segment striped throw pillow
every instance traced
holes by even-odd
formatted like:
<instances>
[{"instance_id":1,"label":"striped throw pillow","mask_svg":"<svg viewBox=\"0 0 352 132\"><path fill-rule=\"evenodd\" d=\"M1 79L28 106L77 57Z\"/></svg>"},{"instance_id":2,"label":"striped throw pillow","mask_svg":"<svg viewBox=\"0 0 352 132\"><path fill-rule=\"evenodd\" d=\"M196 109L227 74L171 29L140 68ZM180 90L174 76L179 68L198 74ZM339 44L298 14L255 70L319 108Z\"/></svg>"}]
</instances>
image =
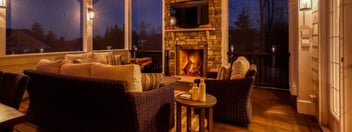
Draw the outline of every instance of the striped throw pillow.
<instances>
[{"instance_id":1,"label":"striped throw pillow","mask_svg":"<svg viewBox=\"0 0 352 132\"><path fill-rule=\"evenodd\" d=\"M217 80L229 80L230 76L230 72L231 64L229 63L227 64L226 64L219 69L217 76Z\"/></svg>"},{"instance_id":2,"label":"striped throw pillow","mask_svg":"<svg viewBox=\"0 0 352 132\"><path fill-rule=\"evenodd\" d=\"M143 91L146 91L154 89L159 88L160 84L161 81L164 76L162 73L142 73L141 75L141 79Z\"/></svg>"},{"instance_id":3,"label":"striped throw pillow","mask_svg":"<svg viewBox=\"0 0 352 132\"><path fill-rule=\"evenodd\" d=\"M107 64L114 65L121 65L121 55L109 55L111 56L107 56Z\"/></svg>"}]
</instances>

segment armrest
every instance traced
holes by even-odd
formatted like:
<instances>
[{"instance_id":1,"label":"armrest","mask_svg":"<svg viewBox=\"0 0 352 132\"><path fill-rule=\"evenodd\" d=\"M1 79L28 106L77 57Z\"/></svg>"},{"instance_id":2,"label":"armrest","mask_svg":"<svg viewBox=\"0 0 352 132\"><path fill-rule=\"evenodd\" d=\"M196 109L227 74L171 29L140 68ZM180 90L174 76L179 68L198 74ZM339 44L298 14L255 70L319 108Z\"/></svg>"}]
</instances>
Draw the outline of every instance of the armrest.
<instances>
[{"instance_id":1,"label":"armrest","mask_svg":"<svg viewBox=\"0 0 352 132\"><path fill-rule=\"evenodd\" d=\"M234 100L246 100L248 97L252 86L254 81L254 79L253 77L249 77L247 78L232 80L219 80L207 79L205 80L206 86L206 92L213 95L218 98L218 100L225 100L229 99ZM196 83L199 83L199 79L197 79L193 81Z\"/></svg>"},{"instance_id":2,"label":"armrest","mask_svg":"<svg viewBox=\"0 0 352 132\"><path fill-rule=\"evenodd\" d=\"M165 76L164 76L162 80L160 82L160 87L167 86L175 83L182 78L177 77Z\"/></svg>"},{"instance_id":3,"label":"armrest","mask_svg":"<svg viewBox=\"0 0 352 132\"><path fill-rule=\"evenodd\" d=\"M134 103L134 106L136 111L136 115L138 123L138 127L140 131L148 130L149 129L154 126L155 127L156 126L161 130L168 130L174 126L174 115L173 117L174 111L174 87L173 85L170 85L162 87L153 90L136 93L130 93L130 96Z\"/></svg>"}]
</instances>

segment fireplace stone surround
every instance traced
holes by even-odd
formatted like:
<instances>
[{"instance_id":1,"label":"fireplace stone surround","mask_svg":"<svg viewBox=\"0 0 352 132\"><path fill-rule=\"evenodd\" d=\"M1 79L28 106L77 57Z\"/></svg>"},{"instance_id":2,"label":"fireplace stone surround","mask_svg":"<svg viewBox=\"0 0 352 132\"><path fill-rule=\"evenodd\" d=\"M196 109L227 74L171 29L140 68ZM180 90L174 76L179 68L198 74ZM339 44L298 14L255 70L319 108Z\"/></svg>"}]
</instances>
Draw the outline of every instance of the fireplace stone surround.
<instances>
[{"instance_id":1,"label":"fireplace stone surround","mask_svg":"<svg viewBox=\"0 0 352 132\"><path fill-rule=\"evenodd\" d=\"M220 67L222 63L223 58L222 51L228 49L223 46L222 35L222 29L221 25L222 15L222 5L221 0L208 0L209 8L208 6L209 12L209 24L205 25L202 25L197 28L188 28L186 29L173 26L170 26L170 3L185 1L186 0L165 0L164 4L164 21L166 28L164 35L164 49L169 51L168 60L168 71L170 75L178 75L179 71L179 65L177 65L177 58L179 57L177 53L177 46L200 47L206 47L206 51L204 57L205 55L206 60L204 60L203 67L204 71L202 76L206 76L206 73L212 69L216 69Z\"/></svg>"}]
</instances>

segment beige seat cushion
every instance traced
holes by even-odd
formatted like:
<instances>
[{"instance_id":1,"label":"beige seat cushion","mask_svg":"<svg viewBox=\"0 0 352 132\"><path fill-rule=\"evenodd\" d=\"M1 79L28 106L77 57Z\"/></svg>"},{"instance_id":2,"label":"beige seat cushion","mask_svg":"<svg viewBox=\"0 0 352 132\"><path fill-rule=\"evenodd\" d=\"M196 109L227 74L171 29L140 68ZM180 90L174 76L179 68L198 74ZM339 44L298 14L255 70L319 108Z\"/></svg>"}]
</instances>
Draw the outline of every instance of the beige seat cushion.
<instances>
[{"instance_id":1,"label":"beige seat cushion","mask_svg":"<svg viewBox=\"0 0 352 132\"><path fill-rule=\"evenodd\" d=\"M64 58L66 59L64 60L70 63L73 63L76 59L76 61L79 60L81 61L79 62L86 63L94 62L93 53L91 52L86 52L88 53L74 54L66 54Z\"/></svg>"},{"instance_id":2,"label":"beige seat cushion","mask_svg":"<svg viewBox=\"0 0 352 132\"><path fill-rule=\"evenodd\" d=\"M36 70L45 72L58 74L60 73L60 69L63 64L64 64L63 60L57 60L53 61L46 59L41 59L36 66Z\"/></svg>"},{"instance_id":3,"label":"beige seat cushion","mask_svg":"<svg viewBox=\"0 0 352 132\"><path fill-rule=\"evenodd\" d=\"M226 64L220 68L218 72L217 77L216 79L219 80L229 80L230 78L231 65L232 64L228 63Z\"/></svg>"},{"instance_id":4,"label":"beige seat cushion","mask_svg":"<svg viewBox=\"0 0 352 132\"><path fill-rule=\"evenodd\" d=\"M231 74L230 79L233 80L231 79L236 79L245 78L245 77L250 65L248 61L245 57L241 56L239 57L233 62L231 70Z\"/></svg>"},{"instance_id":5,"label":"beige seat cushion","mask_svg":"<svg viewBox=\"0 0 352 132\"><path fill-rule=\"evenodd\" d=\"M141 81L141 75L140 66L138 65L133 64L125 65L110 65L98 63L93 63L92 66L92 78L108 79L113 80L117 80L126 81L127 83L127 91L130 92L141 92L143 91Z\"/></svg>"},{"instance_id":6,"label":"beige seat cushion","mask_svg":"<svg viewBox=\"0 0 352 132\"><path fill-rule=\"evenodd\" d=\"M85 63L75 64L71 63L67 63L63 65L62 65L60 70L60 74L64 75L68 75L82 77L86 77L90 78L91 76L91 69L92 63Z\"/></svg>"},{"instance_id":7,"label":"beige seat cushion","mask_svg":"<svg viewBox=\"0 0 352 132\"><path fill-rule=\"evenodd\" d=\"M114 54L111 52L101 52L97 53L93 53L94 59L94 61L99 63L108 64L108 57L110 57Z\"/></svg>"}]
</instances>

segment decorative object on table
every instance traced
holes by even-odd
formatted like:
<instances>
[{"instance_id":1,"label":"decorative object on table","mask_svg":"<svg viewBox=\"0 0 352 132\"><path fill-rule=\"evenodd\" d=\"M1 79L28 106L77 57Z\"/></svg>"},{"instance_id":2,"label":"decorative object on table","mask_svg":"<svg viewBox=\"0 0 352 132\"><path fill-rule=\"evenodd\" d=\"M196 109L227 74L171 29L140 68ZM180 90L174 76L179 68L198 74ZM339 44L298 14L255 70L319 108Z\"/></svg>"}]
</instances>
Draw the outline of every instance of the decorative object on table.
<instances>
[{"instance_id":1,"label":"decorative object on table","mask_svg":"<svg viewBox=\"0 0 352 132\"><path fill-rule=\"evenodd\" d=\"M196 83L194 83L192 89L192 101L198 101L199 99L199 91L198 87Z\"/></svg>"},{"instance_id":2,"label":"decorative object on table","mask_svg":"<svg viewBox=\"0 0 352 132\"><path fill-rule=\"evenodd\" d=\"M203 78L202 80L201 78L201 82L199 84L199 101L204 102L206 101L206 85Z\"/></svg>"}]
</instances>

